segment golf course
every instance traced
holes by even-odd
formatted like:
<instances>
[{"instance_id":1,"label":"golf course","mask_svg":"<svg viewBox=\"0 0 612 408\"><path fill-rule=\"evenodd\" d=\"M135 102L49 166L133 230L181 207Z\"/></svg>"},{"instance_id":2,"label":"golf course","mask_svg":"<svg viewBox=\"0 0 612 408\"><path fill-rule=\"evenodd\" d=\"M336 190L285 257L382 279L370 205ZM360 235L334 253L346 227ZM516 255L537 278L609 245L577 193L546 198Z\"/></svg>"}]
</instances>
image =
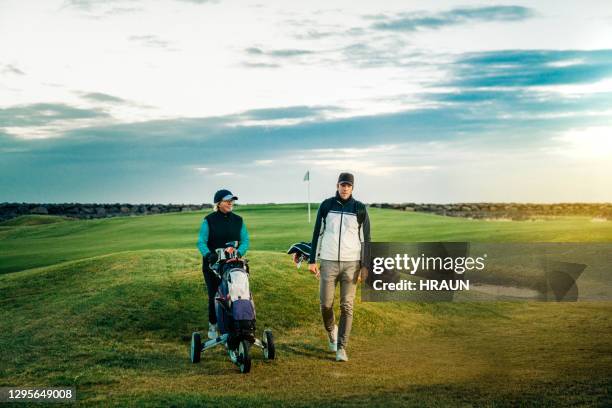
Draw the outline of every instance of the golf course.
<instances>
[{"instance_id":1,"label":"golf course","mask_svg":"<svg viewBox=\"0 0 612 408\"><path fill-rule=\"evenodd\" d=\"M310 240L313 225L307 222L306 204L236 206L235 211L245 219L252 244L247 254L251 271L251 286L257 310L258 335L267 327L274 331L277 359L265 362L259 349L252 348L253 365L249 374L241 375L222 347L204 351L200 364L189 363L189 337L194 330L207 331L205 294L199 254L195 246L204 211L86 220L47 216L24 216L0 223L0 386L76 387L79 406L217 406L226 407L291 406L393 407L414 406L612 406L612 302L544 302L376 303L362 302L357 294L347 363L336 363L334 353L329 353L319 311L318 282L305 266L298 270L285 252L292 243ZM523 221L477 220L369 207L373 241L402 242L445 241L495 242L612 242L612 221L594 221L589 217L554 217Z\"/></svg>"}]
</instances>

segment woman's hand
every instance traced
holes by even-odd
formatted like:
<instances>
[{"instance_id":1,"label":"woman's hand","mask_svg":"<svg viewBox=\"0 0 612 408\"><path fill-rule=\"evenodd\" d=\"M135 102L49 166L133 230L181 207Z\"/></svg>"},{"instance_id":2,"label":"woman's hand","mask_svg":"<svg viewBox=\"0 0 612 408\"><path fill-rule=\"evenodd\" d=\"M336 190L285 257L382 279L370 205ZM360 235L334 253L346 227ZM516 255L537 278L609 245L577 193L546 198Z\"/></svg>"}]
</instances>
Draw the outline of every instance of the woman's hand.
<instances>
[{"instance_id":1,"label":"woman's hand","mask_svg":"<svg viewBox=\"0 0 612 408\"><path fill-rule=\"evenodd\" d=\"M314 274L317 279L321 278L320 277L320 271L316 263L313 263L308 266L310 272Z\"/></svg>"},{"instance_id":2,"label":"woman's hand","mask_svg":"<svg viewBox=\"0 0 612 408\"><path fill-rule=\"evenodd\" d=\"M206 257L207 262L209 265L213 265L218 261L218 257L216 253L212 252L209 252Z\"/></svg>"},{"instance_id":3,"label":"woman's hand","mask_svg":"<svg viewBox=\"0 0 612 408\"><path fill-rule=\"evenodd\" d=\"M233 247L227 247L226 249L225 247L225 252L229 254L232 258L233 257L236 251L237 250Z\"/></svg>"}]
</instances>

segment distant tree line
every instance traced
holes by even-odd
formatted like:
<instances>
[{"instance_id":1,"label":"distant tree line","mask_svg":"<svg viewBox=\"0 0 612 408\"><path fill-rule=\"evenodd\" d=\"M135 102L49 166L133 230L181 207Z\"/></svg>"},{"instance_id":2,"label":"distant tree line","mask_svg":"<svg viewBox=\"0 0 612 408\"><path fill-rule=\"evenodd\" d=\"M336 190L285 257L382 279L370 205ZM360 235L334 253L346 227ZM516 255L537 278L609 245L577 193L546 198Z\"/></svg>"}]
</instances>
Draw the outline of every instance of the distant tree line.
<instances>
[{"instance_id":1,"label":"distant tree line","mask_svg":"<svg viewBox=\"0 0 612 408\"><path fill-rule=\"evenodd\" d=\"M55 215L83 219L102 218L120 216L157 214L164 213L194 211L212 208L211 204L123 204L119 203L111 204L87 204L73 203L51 204L29 203L0 203L0 221L11 219L23 215Z\"/></svg>"},{"instance_id":2,"label":"distant tree line","mask_svg":"<svg viewBox=\"0 0 612 408\"><path fill-rule=\"evenodd\" d=\"M563 203L547 204L525 203L465 203L443 204L409 203L394 204L384 203L372 203L370 207L397 209L397 210L423 212L447 216L464 217L479 219L498 218L517 220L524 220L544 216L566 216L570 215L583 216L612 220L612 203Z\"/></svg>"},{"instance_id":3,"label":"distant tree line","mask_svg":"<svg viewBox=\"0 0 612 408\"><path fill-rule=\"evenodd\" d=\"M371 203L371 207L430 213L439 215L480 219L497 218L517 220L525 220L543 216L565 216L569 215L584 216L612 220L612 203L568 203L546 204L520 203L464 203L442 204L416 203ZM82 219L102 218L120 216L160 214L164 213L195 211L213 208L211 204L96 204L67 203L57 204L23 203L0 203L0 222L24 215L54 215Z\"/></svg>"}]
</instances>

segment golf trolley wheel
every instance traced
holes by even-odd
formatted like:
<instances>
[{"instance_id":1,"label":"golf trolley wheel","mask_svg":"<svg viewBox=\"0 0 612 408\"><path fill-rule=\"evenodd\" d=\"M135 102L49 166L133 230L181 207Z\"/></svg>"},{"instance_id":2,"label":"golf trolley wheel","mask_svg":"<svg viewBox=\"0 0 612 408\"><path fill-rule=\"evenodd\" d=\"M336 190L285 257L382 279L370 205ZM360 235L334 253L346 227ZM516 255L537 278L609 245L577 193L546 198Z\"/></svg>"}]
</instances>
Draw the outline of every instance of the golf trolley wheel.
<instances>
[{"instance_id":1,"label":"golf trolley wheel","mask_svg":"<svg viewBox=\"0 0 612 408\"><path fill-rule=\"evenodd\" d=\"M269 360L275 360L275 349L274 338L271 330L264 330L263 337L262 341L264 346L263 351L264 359Z\"/></svg>"},{"instance_id":2,"label":"golf trolley wheel","mask_svg":"<svg viewBox=\"0 0 612 408\"><path fill-rule=\"evenodd\" d=\"M250 343L246 340L241 340L238 346L237 357L237 362L241 373L249 373L251 366L251 358L249 353Z\"/></svg>"},{"instance_id":3,"label":"golf trolley wheel","mask_svg":"<svg viewBox=\"0 0 612 408\"><path fill-rule=\"evenodd\" d=\"M191 340L190 357L192 363L196 363L200 362L202 346L200 333L198 332L194 332L193 331Z\"/></svg>"}]
</instances>

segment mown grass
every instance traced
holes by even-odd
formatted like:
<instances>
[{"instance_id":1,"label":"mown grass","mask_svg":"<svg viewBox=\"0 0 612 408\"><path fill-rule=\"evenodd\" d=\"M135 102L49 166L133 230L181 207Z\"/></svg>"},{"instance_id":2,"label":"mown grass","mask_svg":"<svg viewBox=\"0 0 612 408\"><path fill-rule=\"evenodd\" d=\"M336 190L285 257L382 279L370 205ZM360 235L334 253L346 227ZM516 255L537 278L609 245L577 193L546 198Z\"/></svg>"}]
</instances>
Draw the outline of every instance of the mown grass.
<instances>
[{"instance_id":1,"label":"mown grass","mask_svg":"<svg viewBox=\"0 0 612 408\"><path fill-rule=\"evenodd\" d=\"M71 218L67 217L48 215L24 215L1 222L0 221L0 226L8 227L23 226L35 226L49 224L72 220Z\"/></svg>"},{"instance_id":2,"label":"mown grass","mask_svg":"<svg viewBox=\"0 0 612 408\"><path fill-rule=\"evenodd\" d=\"M33 226L0 227L0 274L49 265L76 259L133 250L156 249L193 249L202 219L206 212L189 212L149 216L122 217L106 219L57 222L52 224ZM593 222L587 217L569 217L552 220L522 221L483 221L372 208L369 209L372 225L372 239L376 241L411 242L437 241L508 242L612 242L612 222ZM288 205L258 205L238 207L236 211L246 220L254 250L285 251L292 242L311 240L313 226L307 223L306 206L298 204Z\"/></svg>"},{"instance_id":3,"label":"mown grass","mask_svg":"<svg viewBox=\"0 0 612 408\"><path fill-rule=\"evenodd\" d=\"M611 302L579 303L361 303L357 297L353 334L349 348L350 361L340 365L327 350L318 312L318 282L303 269L297 271L282 250L310 228L299 225L300 206L239 208L249 223L254 249L249 253L259 329L272 328L277 340L278 360L266 363L255 349L252 373L240 376L220 348L206 351L200 364L189 364L187 335L206 326L205 301L199 256L193 247L201 214L180 214L95 221L70 221L56 224L3 229L1 264L8 258L13 264L0 278L0 349L0 385L47 386L76 385L80 404L90 406L445 406L512 406L523 405L566 406L604 406L612 404L612 306ZM371 211L377 240L439 239L443 236L459 239L462 228L484 241L497 227L508 240L525 240L532 237L558 237L580 226L573 241L603 237L611 242L611 231L585 219L549 221L541 225L530 222L495 223L453 219L387 210ZM72 245L58 261L52 250L30 251L29 247L43 242L56 248ZM283 221L295 224L296 233L287 232ZM445 221L453 233L443 234ZM141 240L133 248L129 237ZM419 231L419 227L430 231L431 236ZM402 229L416 225L409 233Z\"/></svg>"}]
</instances>

